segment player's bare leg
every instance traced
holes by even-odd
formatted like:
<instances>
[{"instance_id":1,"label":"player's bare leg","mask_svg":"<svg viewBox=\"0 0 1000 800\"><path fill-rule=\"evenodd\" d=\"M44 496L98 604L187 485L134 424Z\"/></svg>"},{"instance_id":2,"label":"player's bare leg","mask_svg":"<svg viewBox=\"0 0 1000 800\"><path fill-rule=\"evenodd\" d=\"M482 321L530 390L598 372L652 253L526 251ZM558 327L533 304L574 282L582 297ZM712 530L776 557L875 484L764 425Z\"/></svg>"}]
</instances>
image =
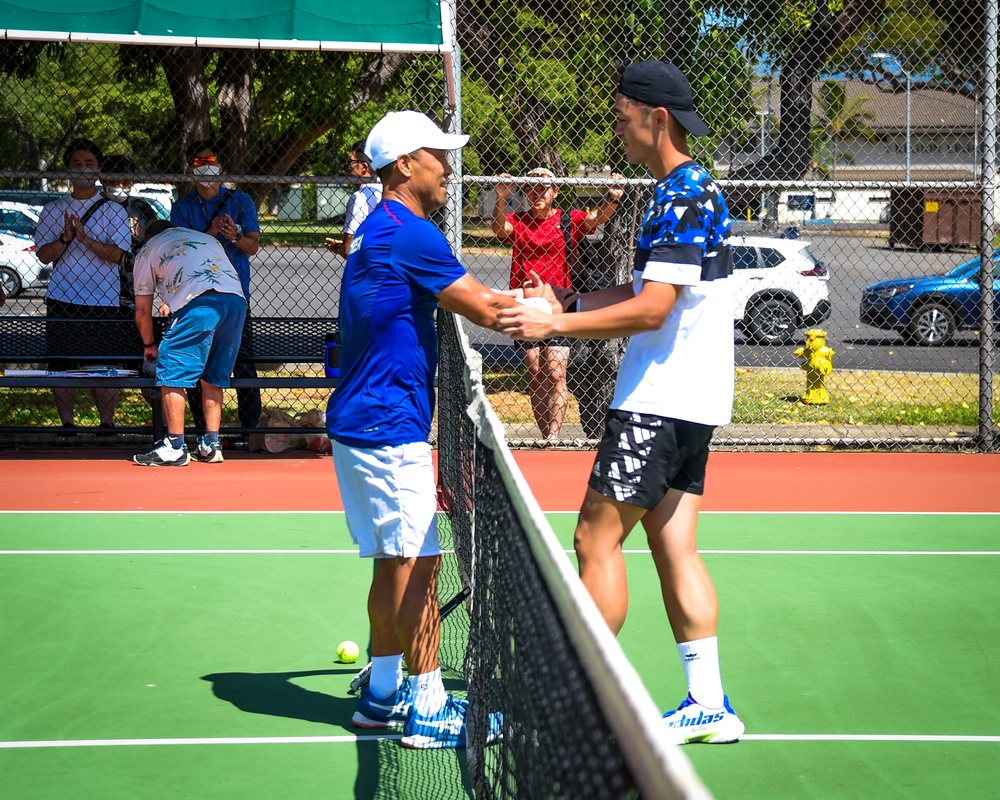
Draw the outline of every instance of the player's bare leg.
<instances>
[{"instance_id":1,"label":"player's bare leg","mask_svg":"<svg viewBox=\"0 0 1000 800\"><path fill-rule=\"evenodd\" d=\"M581 510L574 537L574 547L578 560L581 579L612 632L617 635L624 623L628 608L628 585L622 546L629 533L646 512L640 507L615 501L588 487Z\"/></svg>"},{"instance_id":2,"label":"player's bare leg","mask_svg":"<svg viewBox=\"0 0 1000 800\"><path fill-rule=\"evenodd\" d=\"M547 426L541 430L546 439L558 439L568 405L567 373L571 348L565 347L541 347L541 373L543 377L541 388L544 394L546 411L545 419Z\"/></svg>"},{"instance_id":3,"label":"player's bare leg","mask_svg":"<svg viewBox=\"0 0 1000 800\"><path fill-rule=\"evenodd\" d=\"M671 489L654 509L647 513L642 522L659 576L664 604L676 642L683 642L715 636L718 617L718 601L713 582L697 549L696 537L698 516L701 504L701 496Z\"/></svg>"},{"instance_id":4,"label":"player's bare leg","mask_svg":"<svg viewBox=\"0 0 1000 800\"><path fill-rule=\"evenodd\" d=\"M392 591L392 602L396 635L406 657L408 668L411 675L433 672L438 669L438 653L440 638L440 612L437 603L437 578L441 563L441 556L425 556L416 558L396 558Z\"/></svg>"}]
</instances>

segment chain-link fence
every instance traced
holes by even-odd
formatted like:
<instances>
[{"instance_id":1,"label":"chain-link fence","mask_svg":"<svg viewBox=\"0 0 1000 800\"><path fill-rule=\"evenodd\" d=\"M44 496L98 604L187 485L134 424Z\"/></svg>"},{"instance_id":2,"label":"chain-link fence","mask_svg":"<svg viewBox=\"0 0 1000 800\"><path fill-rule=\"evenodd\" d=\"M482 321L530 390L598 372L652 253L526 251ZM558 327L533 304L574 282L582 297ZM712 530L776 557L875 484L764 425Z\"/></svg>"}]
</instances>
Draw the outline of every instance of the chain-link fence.
<instances>
[{"instance_id":1,"label":"chain-link fence","mask_svg":"<svg viewBox=\"0 0 1000 800\"><path fill-rule=\"evenodd\" d=\"M631 279L632 244L653 185L645 169L626 163L610 111L621 66L647 58L669 58L687 74L711 136L690 139L692 156L720 178L734 222L737 364L735 422L718 432L717 442L736 445L927 446L993 447L995 370L994 223L996 180L996 2L985 3L669 4L458 3L456 26L460 58L394 53L353 53L4 41L0 55L0 209L3 215L5 318L45 315L52 270L29 251L42 206L68 191L64 150L79 136L135 161L131 192L163 217L198 193L187 148L195 141L212 138L226 191L245 191L260 226L260 249L249 256L251 309L255 318L336 320L343 255L326 248L326 237L340 238L348 200L362 180L350 167L351 148L388 109L417 108L472 135L460 163L461 186L438 220L456 243L469 270L487 285L507 287L518 242L502 226L509 213L532 217L525 197L540 180L524 176L535 167L551 169L558 190L542 213L571 221L562 265L574 287L584 291ZM624 341L560 344L527 352L489 330L472 330L493 402L514 441L582 443L598 437ZM65 417L48 389L0 388L0 426L58 425ZM297 414L324 406L327 390L308 387L261 389L261 406ZM312 358L287 357L253 364L260 375L322 376L322 345ZM148 425L150 409L136 390L123 389L113 412L118 426ZM101 410L81 391L75 415L78 425L98 425ZM247 421L234 392L226 394L224 425L238 426ZM497 185L509 185L509 195L497 212ZM0 358L16 349L0 333ZM452 69L462 77L449 93Z\"/></svg>"}]
</instances>

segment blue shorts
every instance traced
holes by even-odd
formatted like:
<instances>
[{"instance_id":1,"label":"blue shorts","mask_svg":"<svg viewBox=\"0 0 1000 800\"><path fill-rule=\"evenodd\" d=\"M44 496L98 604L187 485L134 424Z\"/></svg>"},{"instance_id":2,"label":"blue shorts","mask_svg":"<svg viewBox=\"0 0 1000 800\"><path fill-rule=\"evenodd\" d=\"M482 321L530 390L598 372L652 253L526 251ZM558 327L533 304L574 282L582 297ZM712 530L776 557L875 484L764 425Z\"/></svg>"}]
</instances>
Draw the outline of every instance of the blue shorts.
<instances>
[{"instance_id":1,"label":"blue shorts","mask_svg":"<svg viewBox=\"0 0 1000 800\"><path fill-rule=\"evenodd\" d=\"M196 298L172 315L169 326L159 347L156 380L157 385L178 388L191 388L197 385L200 378L213 386L228 388L239 350L247 307L244 297L235 294L210 292Z\"/></svg>"}]
</instances>

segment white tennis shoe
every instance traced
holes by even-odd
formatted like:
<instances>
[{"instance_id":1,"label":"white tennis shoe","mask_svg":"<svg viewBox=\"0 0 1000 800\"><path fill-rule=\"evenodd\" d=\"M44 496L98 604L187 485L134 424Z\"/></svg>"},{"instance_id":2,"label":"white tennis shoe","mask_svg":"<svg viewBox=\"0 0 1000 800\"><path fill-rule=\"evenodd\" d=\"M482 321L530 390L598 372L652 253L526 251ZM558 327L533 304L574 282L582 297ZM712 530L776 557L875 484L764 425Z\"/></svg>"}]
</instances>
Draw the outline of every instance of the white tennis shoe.
<instances>
[{"instance_id":1,"label":"white tennis shoe","mask_svg":"<svg viewBox=\"0 0 1000 800\"><path fill-rule=\"evenodd\" d=\"M696 743L717 744L737 742L744 732L746 728L731 706L728 697L724 697L724 704L722 708L709 708L698 703L689 695L676 709L665 712L662 719L667 739L672 744L680 745Z\"/></svg>"}]
</instances>

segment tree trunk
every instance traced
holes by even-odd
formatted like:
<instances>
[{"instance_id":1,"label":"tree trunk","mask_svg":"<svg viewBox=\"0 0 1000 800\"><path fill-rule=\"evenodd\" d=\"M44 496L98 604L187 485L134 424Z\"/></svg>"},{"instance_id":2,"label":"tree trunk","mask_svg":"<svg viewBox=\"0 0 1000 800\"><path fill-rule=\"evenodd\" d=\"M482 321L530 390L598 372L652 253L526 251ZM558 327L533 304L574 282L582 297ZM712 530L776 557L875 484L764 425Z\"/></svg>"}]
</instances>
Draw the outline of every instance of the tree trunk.
<instances>
[{"instance_id":1,"label":"tree trunk","mask_svg":"<svg viewBox=\"0 0 1000 800\"><path fill-rule=\"evenodd\" d=\"M162 66L173 101L177 128L177 162L183 163L184 152L190 142L211 137L210 110L211 103L206 74L206 69L212 51L204 48L178 47L155 47L155 55Z\"/></svg>"},{"instance_id":2,"label":"tree trunk","mask_svg":"<svg viewBox=\"0 0 1000 800\"><path fill-rule=\"evenodd\" d=\"M779 135L774 147L759 160L728 175L730 180L758 180L777 181L800 180L808 173L812 162L809 134L811 125L813 92L812 85L819 72L834 52L867 22L881 14L885 0L850 0L842 11L832 17L826 3L819 3L809 28L792 48L781 72L779 83ZM760 212L760 188L730 188L725 194L732 218L745 218L748 211Z\"/></svg>"},{"instance_id":3,"label":"tree trunk","mask_svg":"<svg viewBox=\"0 0 1000 800\"><path fill-rule=\"evenodd\" d=\"M220 115L220 156L225 172L242 173L246 172L252 97L251 93L254 77L255 53L248 49L232 49L219 52L217 98Z\"/></svg>"}]
</instances>

